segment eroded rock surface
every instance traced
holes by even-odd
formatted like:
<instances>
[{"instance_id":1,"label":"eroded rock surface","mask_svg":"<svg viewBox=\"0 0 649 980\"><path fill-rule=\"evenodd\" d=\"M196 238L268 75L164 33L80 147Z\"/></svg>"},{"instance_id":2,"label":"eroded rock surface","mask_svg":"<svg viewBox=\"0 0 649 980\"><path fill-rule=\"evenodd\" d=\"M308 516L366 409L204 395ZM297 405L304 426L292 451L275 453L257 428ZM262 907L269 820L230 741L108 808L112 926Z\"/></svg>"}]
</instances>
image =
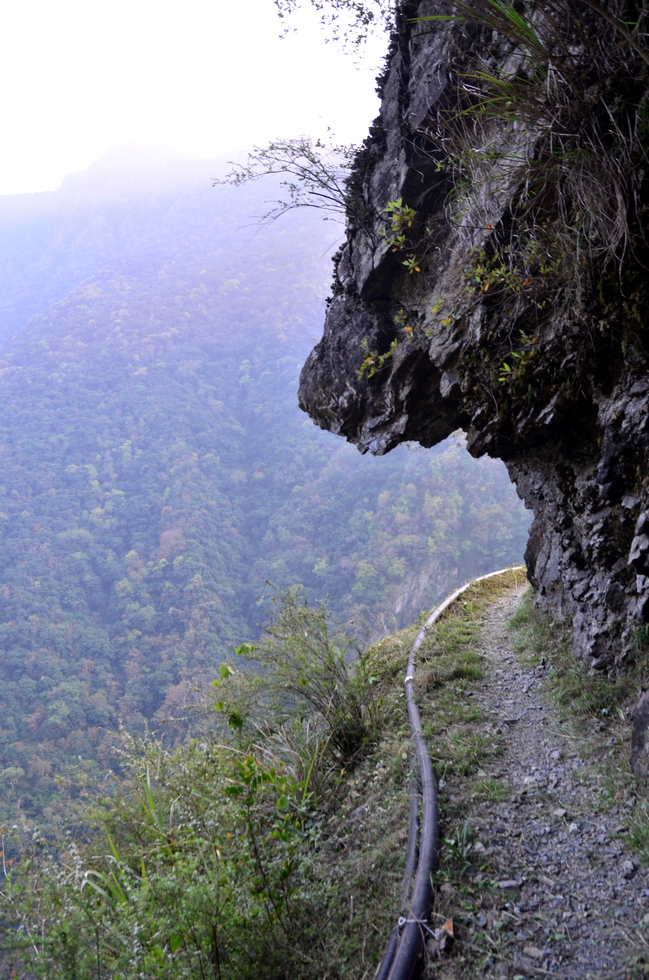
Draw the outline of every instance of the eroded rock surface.
<instances>
[{"instance_id":1,"label":"eroded rock surface","mask_svg":"<svg viewBox=\"0 0 649 980\"><path fill-rule=\"evenodd\" d=\"M649 619L648 370L645 222L644 131L637 121L645 110L646 66L630 47L626 62L603 63L621 44L614 25L597 19L589 3L571 3L558 41L540 3L530 18L542 46L559 59L560 69L523 51L521 43L476 23L411 21L449 9L429 1L404 4L382 87L382 109L359 158L351 185L356 214L348 223L346 243L337 257L333 292L322 339L306 361L301 377L300 404L322 427L340 434L364 451L381 454L408 439L430 447L461 426L467 432L469 452L503 458L522 498L535 514L525 561L540 601L554 616L573 618L575 654L590 668L615 672L635 649L638 631ZM468 113L479 70L515 80L523 94L518 112ZM417 213L410 227L388 219L387 204L399 201ZM538 89L538 123L523 102L541 75L546 89ZM614 144L602 120L608 111L627 135ZM615 16L623 4L607 4Z\"/></svg>"}]
</instances>

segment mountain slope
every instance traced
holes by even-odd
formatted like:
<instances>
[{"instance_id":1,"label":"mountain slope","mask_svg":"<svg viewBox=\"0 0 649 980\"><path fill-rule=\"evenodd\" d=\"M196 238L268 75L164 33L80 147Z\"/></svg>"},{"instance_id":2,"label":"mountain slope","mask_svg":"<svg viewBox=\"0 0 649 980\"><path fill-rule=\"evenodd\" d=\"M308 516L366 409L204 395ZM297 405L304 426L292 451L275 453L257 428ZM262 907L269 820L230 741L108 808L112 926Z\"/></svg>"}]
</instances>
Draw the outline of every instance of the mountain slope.
<instances>
[{"instance_id":1,"label":"mountain slope","mask_svg":"<svg viewBox=\"0 0 649 980\"><path fill-rule=\"evenodd\" d=\"M520 559L527 521L501 465L490 460L473 463L457 440L431 454L402 451L386 462L364 458L316 429L296 408L295 391L301 362L321 320L330 246L336 227L299 212L266 229L250 225L273 189L213 189L207 184L166 191L140 220L141 198L134 203L128 259L87 276L66 295L13 333L0 354L0 522L1 764L9 774L2 784L7 819L18 805L30 816L67 789L60 777L69 767L103 761L119 719L133 731L173 715L194 699L193 688L209 682L234 644L255 637L268 577L280 585L301 580L311 599L329 593L336 614L367 617L374 633L412 618L457 580ZM128 199L106 213L122 226L129 211ZM111 236L101 223L89 220L89 237ZM47 288L33 303L48 304ZM37 266L38 241L29 260Z\"/></svg>"}]
</instances>

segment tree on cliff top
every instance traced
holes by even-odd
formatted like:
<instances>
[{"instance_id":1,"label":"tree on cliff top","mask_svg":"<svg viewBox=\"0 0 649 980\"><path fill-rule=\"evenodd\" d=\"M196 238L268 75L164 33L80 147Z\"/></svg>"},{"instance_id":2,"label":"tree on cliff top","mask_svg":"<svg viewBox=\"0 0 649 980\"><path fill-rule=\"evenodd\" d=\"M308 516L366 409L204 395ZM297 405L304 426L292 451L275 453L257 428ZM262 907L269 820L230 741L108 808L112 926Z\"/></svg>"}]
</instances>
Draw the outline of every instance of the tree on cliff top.
<instances>
[{"instance_id":1,"label":"tree on cliff top","mask_svg":"<svg viewBox=\"0 0 649 980\"><path fill-rule=\"evenodd\" d=\"M398 0L311 0L311 4L320 15L322 25L326 27L332 39L353 47L357 47L367 40L368 36L376 32L382 32L393 28L394 14ZM274 0L280 18L285 19L301 7L300 0Z\"/></svg>"}]
</instances>

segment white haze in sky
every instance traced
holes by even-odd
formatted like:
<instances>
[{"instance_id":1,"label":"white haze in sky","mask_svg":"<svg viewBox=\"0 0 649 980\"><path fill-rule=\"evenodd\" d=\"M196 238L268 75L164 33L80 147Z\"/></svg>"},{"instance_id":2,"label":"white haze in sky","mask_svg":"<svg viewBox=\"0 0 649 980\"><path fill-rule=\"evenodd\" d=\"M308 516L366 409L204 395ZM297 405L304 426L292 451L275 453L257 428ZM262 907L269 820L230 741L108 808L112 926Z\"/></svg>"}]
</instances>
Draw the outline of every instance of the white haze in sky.
<instances>
[{"instance_id":1,"label":"white haze in sky","mask_svg":"<svg viewBox=\"0 0 649 980\"><path fill-rule=\"evenodd\" d=\"M127 143L170 147L187 155L205 158L240 151L278 136L323 135L330 125L338 142L361 142L378 108L373 81L386 44L385 38L370 45L359 69L351 56L326 39L309 6L290 24L299 30L280 40L283 25L271 0L33 0L0 0L0 124L4 148L0 160L0 195L57 188L66 173L82 170L111 148Z\"/></svg>"}]
</instances>

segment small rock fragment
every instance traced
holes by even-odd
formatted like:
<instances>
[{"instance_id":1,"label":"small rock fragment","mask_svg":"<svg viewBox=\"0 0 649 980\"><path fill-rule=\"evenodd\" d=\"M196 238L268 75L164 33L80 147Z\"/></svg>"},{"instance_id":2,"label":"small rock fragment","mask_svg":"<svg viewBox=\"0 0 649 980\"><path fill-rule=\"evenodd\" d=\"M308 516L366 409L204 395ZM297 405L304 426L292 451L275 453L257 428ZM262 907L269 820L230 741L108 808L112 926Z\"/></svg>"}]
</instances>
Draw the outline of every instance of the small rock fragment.
<instances>
[{"instance_id":1,"label":"small rock fragment","mask_svg":"<svg viewBox=\"0 0 649 980\"><path fill-rule=\"evenodd\" d=\"M514 969L521 972L526 975L535 971L535 966L534 961L527 957L526 957L519 953L514 953Z\"/></svg>"},{"instance_id":2,"label":"small rock fragment","mask_svg":"<svg viewBox=\"0 0 649 980\"><path fill-rule=\"evenodd\" d=\"M627 880L630 880L634 875L637 869L636 865L631 859L627 859L622 862L621 868L623 877Z\"/></svg>"},{"instance_id":3,"label":"small rock fragment","mask_svg":"<svg viewBox=\"0 0 649 980\"><path fill-rule=\"evenodd\" d=\"M520 883L516 880L512 879L506 879L498 881L498 887L503 890L509 890L516 889L520 887Z\"/></svg>"},{"instance_id":4,"label":"small rock fragment","mask_svg":"<svg viewBox=\"0 0 649 980\"><path fill-rule=\"evenodd\" d=\"M542 950L536 947L532 946L526 946L523 950L523 954L535 960L543 959L544 954Z\"/></svg>"},{"instance_id":5,"label":"small rock fragment","mask_svg":"<svg viewBox=\"0 0 649 980\"><path fill-rule=\"evenodd\" d=\"M558 818L562 818L567 814L567 810L564 808L558 808L553 811L553 816Z\"/></svg>"}]
</instances>

